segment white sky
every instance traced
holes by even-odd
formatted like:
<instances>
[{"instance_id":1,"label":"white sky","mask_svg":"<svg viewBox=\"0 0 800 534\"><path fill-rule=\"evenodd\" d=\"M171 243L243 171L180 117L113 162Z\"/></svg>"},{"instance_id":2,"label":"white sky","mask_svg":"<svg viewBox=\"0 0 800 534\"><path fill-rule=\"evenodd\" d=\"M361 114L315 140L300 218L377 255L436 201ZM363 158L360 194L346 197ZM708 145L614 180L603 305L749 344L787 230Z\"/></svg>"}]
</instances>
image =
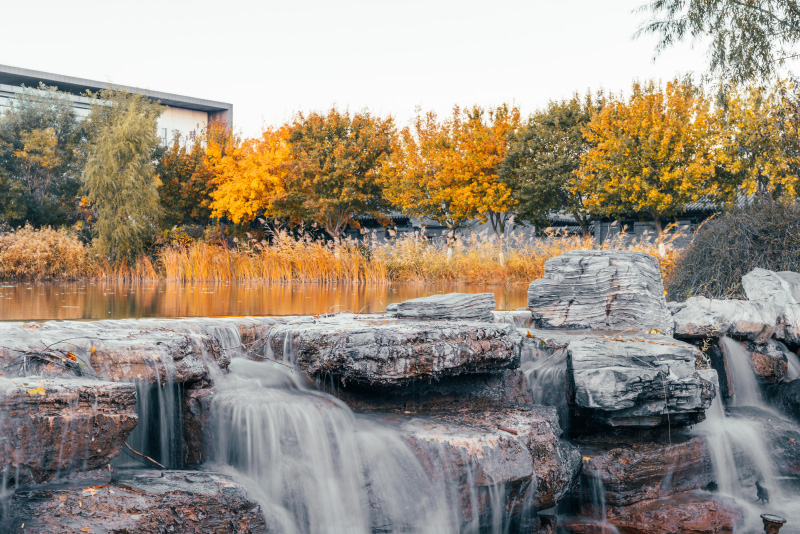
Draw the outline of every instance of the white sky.
<instances>
[{"instance_id":1,"label":"white sky","mask_svg":"<svg viewBox=\"0 0 800 534\"><path fill-rule=\"evenodd\" d=\"M615 92L628 89L634 79L670 78L679 73L705 70L705 47L681 46L652 61L655 38L632 38L645 15L631 13L646 0L499 0L479 2L468 0L408 0L389 2L379 0L213 1L134 0L129 2L40 0L33 2L4 2L0 9L0 64L33 69L233 103L235 127L247 135L257 135L264 124L281 124L298 111L325 110L333 104L356 111L366 107L381 115L392 114L402 126L413 115L416 106L447 114L454 104L492 106L505 102L518 104L525 116L553 99L600 88Z\"/></svg>"}]
</instances>

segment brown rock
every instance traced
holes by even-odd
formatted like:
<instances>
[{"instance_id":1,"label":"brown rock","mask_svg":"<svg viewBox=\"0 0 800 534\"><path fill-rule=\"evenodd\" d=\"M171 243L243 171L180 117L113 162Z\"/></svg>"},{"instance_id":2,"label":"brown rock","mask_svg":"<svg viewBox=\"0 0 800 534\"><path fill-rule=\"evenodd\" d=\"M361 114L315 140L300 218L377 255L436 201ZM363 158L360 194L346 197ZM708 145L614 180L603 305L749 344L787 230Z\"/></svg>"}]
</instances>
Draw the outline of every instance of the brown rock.
<instances>
[{"instance_id":1,"label":"brown rock","mask_svg":"<svg viewBox=\"0 0 800 534\"><path fill-rule=\"evenodd\" d=\"M5 475L15 483L42 482L75 470L94 469L105 465L119 454L127 437L138 421L134 409L136 398L133 384L104 382L87 379L61 378L45 380L40 377L0 379L0 434L4 439L0 439L0 476Z\"/></svg>"},{"instance_id":2,"label":"brown rock","mask_svg":"<svg viewBox=\"0 0 800 534\"><path fill-rule=\"evenodd\" d=\"M702 437L674 436L671 443L647 442L635 444L629 444L594 454L584 452L590 459L584 461L583 474L590 479L599 479L604 484L606 504L614 506L626 506L640 501L656 499L673 494L706 487L714 478L713 468L708 450Z\"/></svg>"},{"instance_id":3,"label":"brown rock","mask_svg":"<svg viewBox=\"0 0 800 534\"><path fill-rule=\"evenodd\" d=\"M82 532L117 534L143 534L177 532L188 534L262 533L269 532L261 508L247 495L242 486L221 475L205 472L171 471L142 471L119 474L110 482L85 480L67 484L19 489L9 503L10 512L0 523L1 532L38 532L52 534L72 534Z\"/></svg>"},{"instance_id":4,"label":"brown rock","mask_svg":"<svg viewBox=\"0 0 800 534\"><path fill-rule=\"evenodd\" d=\"M631 506L608 508L607 513L607 521L617 527L620 534L712 534L733 533L735 528L744 518L743 512L732 499L721 497L712 498L686 493L668 498L641 502Z\"/></svg>"},{"instance_id":5,"label":"brown rock","mask_svg":"<svg viewBox=\"0 0 800 534\"><path fill-rule=\"evenodd\" d=\"M501 410L456 410L432 412L423 419L413 419L403 424L403 432L424 463L432 466L431 454L442 454L442 447L451 458L464 458L459 465L463 466L468 457L476 472L475 479L482 488L503 482L513 490L510 496L513 502L507 503L507 509L520 505L528 497L526 492L535 489L533 504L536 509L546 509L554 506L570 488L580 468L580 455L575 447L560 438L561 431L555 409L541 406L523 407L508 406ZM528 485L532 476L536 476L535 487Z\"/></svg>"}]
</instances>

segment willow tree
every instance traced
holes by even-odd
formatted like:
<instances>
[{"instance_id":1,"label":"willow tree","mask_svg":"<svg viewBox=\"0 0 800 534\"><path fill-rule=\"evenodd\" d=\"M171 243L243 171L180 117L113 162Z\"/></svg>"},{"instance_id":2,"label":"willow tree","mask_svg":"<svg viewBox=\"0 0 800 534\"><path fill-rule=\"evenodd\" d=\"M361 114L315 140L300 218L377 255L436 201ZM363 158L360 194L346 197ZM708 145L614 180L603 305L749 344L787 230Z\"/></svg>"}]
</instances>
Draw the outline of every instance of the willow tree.
<instances>
[{"instance_id":1,"label":"willow tree","mask_svg":"<svg viewBox=\"0 0 800 534\"><path fill-rule=\"evenodd\" d=\"M95 214L96 243L110 259L132 261L143 251L156 230L159 213L155 152L159 145L157 133L157 120L161 112L161 107L143 95L109 89L90 94L92 105L88 120L87 158L84 173L84 189Z\"/></svg>"},{"instance_id":2,"label":"willow tree","mask_svg":"<svg viewBox=\"0 0 800 534\"><path fill-rule=\"evenodd\" d=\"M795 0L651 0L640 9L645 12L649 12L652 16L640 27L639 34L656 34L659 38L656 54L685 39L697 40L710 39L708 54L710 73L726 82L740 83L758 79L764 80L773 78L785 63L797 57L797 43L800 39L800 4Z\"/></svg>"}]
</instances>

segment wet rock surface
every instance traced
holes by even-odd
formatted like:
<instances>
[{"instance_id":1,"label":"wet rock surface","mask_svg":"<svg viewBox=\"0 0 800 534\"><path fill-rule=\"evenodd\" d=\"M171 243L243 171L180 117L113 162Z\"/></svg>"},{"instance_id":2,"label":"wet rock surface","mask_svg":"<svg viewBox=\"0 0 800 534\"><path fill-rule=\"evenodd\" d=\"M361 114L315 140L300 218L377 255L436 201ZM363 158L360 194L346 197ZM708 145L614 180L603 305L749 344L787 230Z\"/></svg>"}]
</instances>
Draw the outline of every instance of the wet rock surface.
<instances>
[{"instance_id":1,"label":"wet rock surface","mask_svg":"<svg viewBox=\"0 0 800 534\"><path fill-rule=\"evenodd\" d=\"M772 405L778 409L787 416L793 418L797 421L800 420L800 379L796 379L792 381L776 384L769 387L767 397Z\"/></svg>"},{"instance_id":2,"label":"wet rock surface","mask_svg":"<svg viewBox=\"0 0 800 534\"><path fill-rule=\"evenodd\" d=\"M794 347L800 346L800 274L786 271L778 272L757 268L742 277L742 284L749 300L760 303L773 308L777 316L776 338Z\"/></svg>"},{"instance_id":3,"label":"wet rock surface","mask_svg":"<svg viewBox=\"0 0 800 534\"><path fill-rule=\"evenodd\" d=\"M11 533L38 532L52 534L73 534L79 532L119 534L144 534L175 532L191 534L224 533L250 534L271 532L267 525L261 507L250 498L241 485L222 475L205 472L179 471L134 471L118 473L110 480L84 480L19 489L7 504L7 510L0 522L0 530Z\"/></svg>"},{"instance_id":4,"label":"wet rock surface","mask_svg":"<svg viewBox=\"0 0 800 534\"><path fill-rule=\"evenodd\" d=\"M128 380L139 380L164 383L168 380L178 383L198 381L208 378L208 363L212 362L221 369L226 369L232 354L241 349L238 329L259 331L259 326L275 324L275 319L245 319L138 320L98 321L94 322L54 321L39 323L0 323L0 338L5 339L0 352L0 365L4 367L6 376L19 370L23 366L39 374L49 375L70 374L96 375L113 381ZM226 340L235 339L239 346L227 346ZM210 329L216 329L223 335L208 335ZM74 360L63 361L67 352L74 356ZM224 330L236 331L235 335L225 335Z\"/></svg>"},{"instance_id":5,"label":"wet rock surface","mask_svg":"<svg viewBox=\"0 0 800 534\"><path fill-rule=\"evenodd\" d=\"M528 498L536 509L545 509L554 506L570 488L580 468L580 455L576 447L563 439L554 408L540 406L526 407L507 406L501 410L454 410L431 412L424 417L397 421L406 437L428 470L436 476L459 478L458 471L468 464L473 465L478 486L484 488L503 485L508 498L507 509L521 509ZM435 465L441 464L441 457L449 460L443 463L450 466L454 472L439 474Z\"/></svg>"},{"instance_id":6,"label":"wet rock surface","mask_svg":"<svg viewBox=\"0 0 800 534\"><path fill-rule=\"evenodd\" d=\"M0 378L0 474L10 483L43 482L72 471L94 469L105 465L120 453L126 438L138 422L134 409L136 398L133 384L104 382L87 379L60 378L45 380L40 377L10 379Z\"/></svg>"},{"instance_id":7,"label":"wet rock surface","mask_svg":"<svg viewBox=\"0 0 800 534\"><path fill-rule=\"evenodd\" d=\"M664 499L643 501L632 506L620 507L611 507L607 509L607 524L603 525L598 520L584 519L571 519L558 524L569 533L579 534L610 534L615 531L607 525L613 525L619 534L731 534L745 517L740 507L731 499L723 497L711 497L700 494L687 493Z\"/></svg>"},{"instance_id":8,"label":"wet rock surface","mask_svg":"<svg viewBox=\"0 0 800 534\"><path fill-rule=\"evenodd\" d=\"M702 297L691 297L687 301L671 306L673 316L675 337L683 339L710 338L718 338L726 335L732 337L762 343L766 342L774 333L777 325L777 316L774 307L757 302L738 300L719 300Z\"/></svg>"},{"instance_id":9,"label":"wet rock surface","mask_svg":"<svg viewBox=\"0 0 800 534\"><path fill-rule=\"evenodd\" d=\"M647 331L654 328L665 334L671 334L673 326L671 315L666 305L658 262L654 257L643 253L619 251L582 251L569 251L561 256L548 259L545 263L545 277L531 282L528 292L528 301L534 322L539 328L580 328L602 330L628 330L633 329Z\"/></svg>"},{"instance_id":10,"label":"wet rock surface","mask_svg":"<svg viewBox=\"0 0 800 534\"><path fill-rule=\"evenodd\" d=\"M651 335L619 334L615 336L585 336L568 344L569 364L574 390L574 408L577 416L612 426L648 427L668 424L684 424L699 420L715 395L715 386L703 377L696 367L700 354L695 346L667 337Z\"/></svg>"},{"instance_id":11,"label":"wet rock surface","mask_svg":"<svg viewBox=\"0 0 800 534\"><path fill-rule=\"evenodd\" d=\"M603 483L606 503L611 506L626 506L642 501L662 498L677 493L706 488L714 479L713 466L709 452L703 438L687 436L673 436L672 444L665 440L621 443L617 446L604 450L584 450L583 475L589 479L594 479Z\"/></svg>"},{"instance_id":12,"label":"wet rock surface","mask_svg":"<svg viewBox=\"0 0 800 534\"><path fill-rule=\"evenodd\" d=\"M343 314L335 317L301 321L273 327L268 335L271 351L277 360L297 364L304 373L311 377L335 377L335 381L345 386L353 384L363 387L387 387L405 385L416 379L437 379L468 374L479 374L519 367L521 336L512 325L472 322L416 321L388 319L379 316L363 317Z\"/></svg>"},{"instance_id":13,"label":"wet rock surface","mask_svg":"<svg viewBox=\"0 0 800 534\"><path fill-rule=\"evenodd\" d=\"M386 309L387 314L398 318L461 321L486 321L490 322L494 319L492 312L496 306L494 293L450 293L412 299L390 305Z\"/></svg>"}]
</instances>

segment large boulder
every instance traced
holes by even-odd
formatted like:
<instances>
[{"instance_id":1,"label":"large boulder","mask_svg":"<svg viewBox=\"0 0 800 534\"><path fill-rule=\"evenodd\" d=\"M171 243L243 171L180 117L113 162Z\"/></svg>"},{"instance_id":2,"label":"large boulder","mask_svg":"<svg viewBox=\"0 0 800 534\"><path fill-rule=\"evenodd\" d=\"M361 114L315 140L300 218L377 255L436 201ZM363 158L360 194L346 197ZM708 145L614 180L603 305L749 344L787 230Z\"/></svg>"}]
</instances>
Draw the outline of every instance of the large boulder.
<instances>
[{"instance_id":1,"label":"large boulder","mask_svg":"<svg viewBox=\"0 0 800 534\"><path fill-rule=\"evenodd\" d=\"M482 374L517 368L520 360L521 336L512 325L483 322L418 321L390 319L380 316L355 316L350 313L332 317L301 321L273 327L269 333L270 353L263 356L297 364L304 373L311 377L336 377L342 385L353 384L372 388L405 385L417 379L436 380L441 378L470 374Z\"/></svg>"},{"instance_id":2,"label":"large boulder","mask_svg":"<svg viewBox=\"0 0 800 534\"><path fill-rule=\"evenodd\" d=\"M577 328L603 330L645 330L655 329L667 335L672 333L672 319L665 300L659 265L655 257L644 253L621 251L599 251L575 250L545 261L545 277L531 282L528 292L528 302L535 323L541 328Z\"/></svg>"},{"instance_id":3,"label":"large boulder","mask_svg":"<svg viewBox=\"0 0 800 534\"><path fill-rule=\"evenodd\" d=\"M568 344L568 363L574 390L573 411L576 418L621 427L649 427L672 424L685 424L702 420L705 409L709 407L716 392L713 384L696 369L702 353L692 345L665 336L629 333L615 336L583 336Z\"/></svg>"},{"instance_id":4,"label":"large boulder","mask_svg":"<svg viewBox=\"0 0 800 534\"><path fill-rule=\"evenodd\" d=\"M7 379L0 377L0 475L0 479L5 478L10 483L42 482L73 471L92 469L104 466L120 453L127 438L138 422L134 407L136 400L135 388L132 384L104 382L89 379L61 378L44 380L40 377L26 377Z\"/></svg>"},{"instance_id":5,"label":"large boulder","mask_svg":"<svg viewBox=\"0 0 800 534\"><path fill-rule=\"evenodd\" d=\"M477 500L487 505L492 486L502 491L506 499L505 509L523 510L528 499L535 509L546 509L556 505L571 487L580 469L580 455L577 448L562 439L555 409L540 406L526 407L508 406L504 409L490 411L465 409L433 412L422 418L413 418L397 424L432 476L459 482L463 503L470 502L469 481L473 481L481 494Z\"/></svg>"},{"instance_id":6,"label":"large boulder","mask_svg":"<svg viewBox=\"0 0 800 534\"><path fill-rule=\"evenodd\" d=\"M51 534L71 534L83 532L96 532L140 534L179 532L189 534L251 534L283 531L278 528L269 528L261 508L246 492L242 486L225 476L208 472L172 471L135 471L116 474L113 479L83 480L56 485L20 488L9 501L7 513L0 521L0 530L11 533L44 532Z\"/></svg>"},{"instance_id":7,"label":"large boulder","mask_svg":"<svg viewBox=\"0 0 800 534\"><path fill-rule=\"evenodd\" d=\"M794 347L800 346L800 280L800 274L786 271L778 273L764 269L757 268L742 277L742 284L748 299L774 308L778 319L775 337Z\"/></svg>"},{"instance_id":8,"label":"large boulder","mask_svg":"<svg viewBox=\"0 0 800 534\"><path fill-rule=\"evenodd\" d=\"M719 300L702 297L692 297L686 301L672 306L675 336L684 339L716 338L728 336L764 344L774 334L777 323L776 310L771 306L756 302L740 300Z\"/></svg>"},{"instance_id":9,"label":"large boulder","mask_svg":"<svg viewBox=\"0 0 800 534\"><path fill-rule=\"evenodd\" d=\"M417 298L389 305L386 310L387 314L400 318L458 321L494 321L492 313L496 306L494 293L480 293L476 294L462 293L449 293Z\"/></svg>"},{"instance_id":10,"label":"large boulder","mask_svg":"<svg viewBox=\"0 0 800 534\"><path fill-rule=\"evenodd\" d=\"M796 379L791 381L772 385L767 388L767 398L769 402L783 413L796 420L800 420L800 379Z\"/></svg>"},{"instance_id":11,"label":"large boulder","mask_svg":"<svg viewBox=\"0 0 800 534\"><path fill-rule=\"evenodd\" d=\"M584 453L591 456L584 457L583 474L587 479L600 482L605 491L605 502L611 506L626 506L645 500L659 499L677 493L704 488L714 481L714 471L708 448L701 437L674 436L670 443L666 443L662 441L626 442L612 448Z\"/></svg>"}]
</instances>

